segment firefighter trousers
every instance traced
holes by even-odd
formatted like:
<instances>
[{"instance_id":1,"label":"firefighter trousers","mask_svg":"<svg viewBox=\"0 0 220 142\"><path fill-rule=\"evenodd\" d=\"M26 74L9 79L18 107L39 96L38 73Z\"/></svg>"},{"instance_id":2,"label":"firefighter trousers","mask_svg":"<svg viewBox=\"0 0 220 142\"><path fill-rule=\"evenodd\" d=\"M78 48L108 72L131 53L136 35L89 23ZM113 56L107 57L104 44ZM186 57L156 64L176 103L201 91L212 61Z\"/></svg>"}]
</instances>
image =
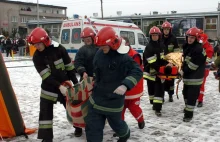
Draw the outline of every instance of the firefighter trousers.
<instances>
[{"instance_id":1,"label":"firefighter trousers","mask_svg":"<svg viewBox=\"0 0 220 142\"><path fill-rule=\"evenodd\" d=\"M152 88L155 88L155 81L149 80L147 79L148 92L149 96L150 104L153 104L153 101L155 93L155 89Z\"/></svg>"},{"instance_id":2,"label":"firefighter trousers","mask_svg":"<svg viewBox=\"0 0 220 142\"><path fill-rule=\"evenodd\" d=\"M123 112L115 112L109 113L109 112L105 114L101 113L94 108L93 107L91 104L89 104L88 109L88 113L86 117L85 116L86 128L85 127L87 142L102 142L103 140L103 131L105 124L106 119L107 119L110 126L120 138L129 138L130 136L130 131L125 121L123 121L121 117L122 113Z\"/></svg>"},{"instance_id":3,"label":"firefighter trousers","mask_svg":"<svg viewBox=\"0 0 220 142\"><path fill-rule=\"evenodd\" d=\"M198 98L198 102L203 102L203 100L205 89L206 78L208 77L209 73L209 69L207 69L206 68L205 73L202 85L201 84L200 93Z\"/></svg>"},{"instance_id":4,"label":"firefighter trousers","mask_svg":"<svg viewBox=\"0 0 220 142\"><path fill-rule=\"evenodd\" d=\"M138 122L139 123L140 123L144 121L142 109L140 107L140 98L136 98L136 99L129 100L125 100L124 107L122 113L122 120L124 120L124 117L126 109L128 108L131 113Z\"/></svg>"},{"instance_id":5,"label":"firefighter trousers","mask_svg":"<svg viewBox=\"0 0 220 142\"><path fill-rule=\"evenodd\" d=\"M154 93L153 106L155 110L156 111L161 111L163 102L164 92L164 85L160 78L157 77L155 83L154 87L152 88L148 88L150 89L154 89L155 95Z\"/></svg>"},{"instance_id":6,"label":"firefighter trousers","mask_svg":"<svg viewBox=\"0 0 220 142\"><path fill-rule=\"evenodd\" d=\"M169 95L173 95L174 93L174 79L170 80L165 80L164 85L164 89Z\"/></svg>"},{"instance_id":7,"label":"firefighter trousers","mask_svg":"<svg viewBox=\"0 0 220 142\"><path fill-rule=\"evenodd\" d=\"M200 90L201 85L186 85L184 84L183 90L183 94L186 106L185 105L185 109L184 113L185 111L184 117L188 118L192 118L193 117L193 113L196 103L198 96L199 96Z\"/></svg>"}]
</instances>

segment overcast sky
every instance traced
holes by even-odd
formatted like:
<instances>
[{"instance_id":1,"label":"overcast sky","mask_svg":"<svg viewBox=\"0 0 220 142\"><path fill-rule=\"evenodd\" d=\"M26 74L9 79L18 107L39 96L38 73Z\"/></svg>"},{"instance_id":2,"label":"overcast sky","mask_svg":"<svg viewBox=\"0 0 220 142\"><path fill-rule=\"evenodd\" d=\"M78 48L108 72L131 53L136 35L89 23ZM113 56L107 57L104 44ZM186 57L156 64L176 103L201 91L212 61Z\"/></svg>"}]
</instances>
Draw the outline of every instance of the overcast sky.
<instances>
[{"instance_id":1,"label":"overcast sky","mask_svg":"<svg viewBox=\"0 0 220 142\"><path fill-rule=\"evenodd\" d=\"M200 12L213 11L217 11L218 3L220 0L103 0L104 17L115 16L117 11L122 11L122 15L131 15L135 13L141 13L142 15L151 13L149 12L152 11L157 11L160 13L166 14L168 11L170 14L170 11L174 10L180 13L191 12ZM93 13L98 13L99 18L101 15L101 4L100 0L39 0L40 5L41 4L48 4L53 5L64 6L68 8L67 11L67 16L72 17L73 14L78 14L81 16L87 15L88 17L93 16ZM37 3L37 0L21 0L19 1L30 2Z\"/></svg>"}]
</instances>

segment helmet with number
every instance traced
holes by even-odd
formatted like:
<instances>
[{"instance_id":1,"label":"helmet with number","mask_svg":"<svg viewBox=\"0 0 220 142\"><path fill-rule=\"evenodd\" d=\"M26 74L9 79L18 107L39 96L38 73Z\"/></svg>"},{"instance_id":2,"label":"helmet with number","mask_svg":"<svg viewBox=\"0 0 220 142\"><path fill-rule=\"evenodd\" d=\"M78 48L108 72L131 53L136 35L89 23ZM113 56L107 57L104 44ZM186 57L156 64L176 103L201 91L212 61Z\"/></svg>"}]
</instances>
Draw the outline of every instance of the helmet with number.
<instances>
[{"instance_id":1,"label":"helmet with number","mask_svg":"<svg viewBox=\"0 0 220 142\"><path fill-rule=\"evenodd\" d=\"M155 34L159 34L160 36L161 32L160 29L158 27L154 26L150 29L149 33L150 35Z\"/></svg>"},{"instance_id":2,"label":"helmet with number","mask_svg":"<svg viewBox=\"0 0 220 142\"><path fill-rule=\"evenodd\" d=\"M95 32L89 27L86 27L86 29L85 27L81 33L81 38L91 37L93 40L95 36Z\"/></svg>"},{"instance_id":3,"label":"helmet with number","mask_svg":"<svg viewBox=\"0 0 220 142\"><path fill-rule=\"evenodd\" d=\"M128 48L130 47L125 45L125 40L118 36L112 27L107 26L107 27L102 28L97 34L95 38L95 44L98 46L106 46L106 45L110 47L113 50L117 50L117 52L122 54L129 53L127 52L131 49Z\"/></svg>"},{"instance_id":4,"label":"helmet with number","mask_svg":"<svg viewBox=\"0 0 220 142\"><path fill-rule=\"evenodd\" d=\"M192 27L194 28L190 28L186 33L186 36L196 36L194 37L198 38L200 34L200 30L196 27Z\"/></svg>"},{"instance_id":5,"label":"helmet with number","mask_svg":"<svg viewBox=\"0 0 220 142\"><path fill-rule=\"evenodd\" d=\"M167 28L173 29L172 28L171 22L170 24L168 21L165 21L162 25L162 29Z\"/></svg>"},{"instance_id":6,"label":"helmet with number","mask_svg":"<svg viewBox=\"0 0 220 142\"><path fill-rule=\"evenodd\" d=\"M48 35L47 32L42 28L38 27L36 28L32 31L28 37L28 42L31 44L40 43L40 42L44 43L45 46L50 46L51 44L51 40Z\"/></svg>"}]
</instances>

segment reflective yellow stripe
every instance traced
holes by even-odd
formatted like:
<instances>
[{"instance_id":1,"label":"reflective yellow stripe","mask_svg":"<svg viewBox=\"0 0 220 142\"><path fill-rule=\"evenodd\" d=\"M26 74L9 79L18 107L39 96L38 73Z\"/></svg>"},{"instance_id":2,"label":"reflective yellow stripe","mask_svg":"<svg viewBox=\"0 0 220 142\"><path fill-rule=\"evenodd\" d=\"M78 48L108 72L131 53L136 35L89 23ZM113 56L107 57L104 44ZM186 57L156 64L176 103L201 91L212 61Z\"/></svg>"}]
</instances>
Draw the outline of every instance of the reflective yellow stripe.
<instances>
[{"instance_id":1,"label":"reflective yellow stripe","mask_svg":"<svg viewBox=\"0 0 220 142\"><path fill-rule=\"evenodd\" d=\"M51 75L50 70L49 68L46 68L39 73L42 79L43 80L44 80Z\"/></svg>"},{"instance_id":2,"label":"reflective yellow stripe","mask_svg":"<svg viewBox=\"0 0 220 142\"><path fill-rule=\"evenodd\" d=\"M190 111L193 112L195 107L196 106L186 105L185 109L186 111Z\"/></svg>"},{"instance_id":3,"label":"reflective yellow stripe","mask_svg":"<svg viewBox=\"0 0 220 142\"><path fill-rule=\"evenodd\" d=\"M203 78L201 79L183 79L184 84L189 85L201 85L203 82Z\"/></svg>"},{"instance_id":4,"label":"reflective yellow stripe","mask_svg":"<svg viewBox=\"0 0 220 142\"><path fill-rule=\"evenodd\" d=\"M160 58L163 59L164 59L164 53L160 53Z\"/></svg>"},{"instance_id":5,"label":"reflective yellow stripe","mask_svg":"<svg viewBox=\"0 0 220 142\"><path fill-rule=\"evenodd\" d=\"M124 78L130 81L135 85L137 84L137 80L132 76L127 76L129 77Z\"/></svg>"},{"instance_id":6,"label":"reflective yellow stripe","mask_svg":"<svg viewBox=\"0 0 220 142\"><path fill-rule=\"evenodd\" d=\"M39 128L42 129L48 129L52 128L53 124L52 126L53 123L52 120L43 120L39 121Z\"/></svg>"},{"instance_id":7,"label":"reflective yellow stripe","mask_svg":"<svg viewBox=\"0 0 220 142\"><path fill-rule=\"evenodd\" d=\"M207 57L206 62L208 62L208 63L212 61L211 58Z\"/></svg>"},{"instance_id":8,"label":"reflective yellow stripe","mask_svg":"<svg viewBox=\"0 0 220 142\"><path fill-rule=\"evenodd\" d=\"M75 68L72 62L70 62L70 63L65 65L65 69L66 71L70 71L74 69Z\"/></svg>"},{"instance_id":9,"label":"reflective yellow stripe","mask_svg":"<svg viewBox=\"0 0 220 142\"><path fill-rule=\"evenodd\" d=\"M153 100L154 99L154 95L149 95L149 100Z\"/></svg>"},{"instance_id":10,"label":"reflective yellow stripe","mask_svg":"<svg viewBox=\"0 0 220 142\"><path fill-rule=\"evenodd\" d=\"M205 56L206 56L206 53L204 49L203 50L202 54Z\"/></svg>"},{"instance_id":11,"label":"reflective yellow stripe","mask_svg":"<svg viewBox=\"0 0 220 142\"><path fill-rule=\"evenodd\" d=\"M189 62L188 65L189 68L193 70L197 70L199 66L191 62Z\"/></svg>"},{"instance_id":12,"label":"reflective yellow stripe","mask_svg":"<svg viewBox=\"0 0 220 142\"><path fill-rule=\"evenodd\" d=\"M118 108L109 108L97 105L97 103L96 105L94 101L91 96L90 98L89 96L89 99L91 103L93 106L93 108L103 111L108 112L121 112L123 110L124 106L124 104L122 107Z\"/></svg>"},{"instance_id":13,"label":"reflective yellow stripe","mask_svg":"<svg viewBox=\"0 0 220 142\"><path fill-rule=\"evenodd\" d=\"M157 58L156 53L154 56L147 58L148 63L150 64L156 62Z\"/></svg>"},{"instance_id":14,"label":"reflective yellow stripe","mask_svg":"<svg viewBox=\"0 0 220 142\"><path fill-rule=\"evenodd\" d=\"M64 70L65 68L64 64L62 59L60 59L54 62L56 69L60 69Z\"/></svg>"},{"instance_id":15,"label":"reflective yellow stripe","mask_svg":"<svg viewBox=\"0 0 220 142\"><path fill-rule=\"evenodd\" d=\"M154 97L153 103L161 103L162 105L163 101L163 98L161 97Z\"/></svg>"},{"instance_id":16,"label":"reflective yellow stripe","mask_svg":"<svg viewBox=\"0 0 220 142\"><path fill-rule=\"evenodd\" d=\"M41 92L41 93L40 97L51 101L56 102L57 100L58 94L47 91L46 91L42 89Z\"/></svg>"},{"instance_id":17,"label":"reflective yellow stripe","mask_svg":"<svg viewBox=\"0 0 220 142\"><path fill-rule=\"evenodd\" d=\"M174 52L180 52L181 51L180 48L176 48L175 47Z\"/></svg>"},{"instance_id":18,"label":"reflective yellow stripe","mask_svg":"<svg viewBox=\"0 0 220 142\"><path fill-rule=\"evenodd\" d=\"M148 80L155 81L156 80L156 76L151 76L149 73L145 72L143 74L143 78L146 79L150 79Z\"/></svg>"}]
</instances>

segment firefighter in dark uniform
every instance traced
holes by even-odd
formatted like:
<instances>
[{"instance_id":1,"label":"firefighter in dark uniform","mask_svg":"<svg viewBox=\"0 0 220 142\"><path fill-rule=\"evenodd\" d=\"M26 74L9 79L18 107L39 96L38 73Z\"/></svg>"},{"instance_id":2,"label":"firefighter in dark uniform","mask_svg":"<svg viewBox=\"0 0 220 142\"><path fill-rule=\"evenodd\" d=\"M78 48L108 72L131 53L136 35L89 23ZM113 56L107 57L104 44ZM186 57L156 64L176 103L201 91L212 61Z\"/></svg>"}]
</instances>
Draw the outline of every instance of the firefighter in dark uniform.
<instances>
[{"instance_id":1,"label":"firefighter in dark uniform","mask_svg":"<svg viewBox=\"0 0 220 142\"><path fill-rule=\"evenodd\" d=\"M65 48L57 43L51 43L51 40L45 30L41 28L35 28L30 34L28 40L29 43L34 45L37 49L34 54L33 59L34 65L37 71L40 75L42 79L41 90L40 101L40 105L39 124L38 139L43 139L43 142L52 142L53 136L53 105L58 101L65 106L66 104L65 97L67 92L67 88L61 84L65 81L71 83L70 80L75 84L79 83L75 74L76 72L73 65L71 60Z\"/></svg>"},{"instance_id":2,"label":"firefighter in dark uniform","mask_svg":"<svg viewBox=\"0 0 220 142\"><path fill-rule=\"evenodd\" d=\"M81 37L85 45L81 47L77 53L74 61L74 65L78 73L80 74L81 78L85 78L89 76L92 77L93 75L93 59L98 49L94 44L94 41L95 33L91 28L87 27L85 28L84 28L81 34Z\"/></svg>"},{"instance_id":3,"label":"firefighter in dark uniform","mask_svg":"<svg viewBox=\"0 0 220 142\"><path fill-rule=\"evenodd\" d=\"M193 116L193 112L196 104L197 99L200 93L200 88L203 82L204 74L205 71L206 53L202 46L198 41L200 30L195 27L189 29L186 33L186 38L187 42L183 47L183 54L184 60L181 72L180 73L183 77L183 84L184 82L183 92L185 103L186 105L184 111L184 116L183 120L184 122L188 122L192 120Z\"/></svg>"},{"instance_id":4,"label":"firefighter in dark uniform","mask_svg":"<svg viewBox=\"0 0 220 142\"><path fill-rule=\"evenodd\" d=\"M162 25L162 40L164 44L167 49L165 49L169 52L168 53L174 52L178 52L179 51L178 42L176 38L172 33L172 27L171 23L170 23L166 21ZM169 95L169 102L173 102L174 86L174 79L170 80L165 80L164 85L164 89Z\"/></svg>"},{"instance_id":5,"label":"firefighter in dark uniform","mask_svg":"<svg viewBox=\"0 0 220 142\"><path fill-rule=\"evenodd\" d=\"M118 142L126 142L130 135L130 131L125 121L122 120L122 112L124 105L125 95L126 91L134 87L141 78L142 78L143 74L138 64L128 55L129 47L125 45L125 40L122 40L122 38L117 36L116 33L112 27L103 27L97 34L95 39L95 43L100 49L96 54L94 58L93 64L95 76L95 82L93 92L89 100L88 114L85 119L86 125L86 134L87 142L103 142L103 131L106 118L111 127L115 132L119 138Z\"/></svg>"},{"instance_id":6,"label":"firefighter in dark uniform","mask_svg":"<svg viewBox=\"0 0 220 142\"><path fill-rule=\"evenodd\" d=\"M149 33L150 37L150 41L148 45L146 47L143 54L144 70L144 78L147 79L148 91L151 104L152 102L153 104L153 109L155 110L155 114L158 116L161 116L161 112L163 100L164 92L164 86L163 84L164 80L161 80L157 75L161 66L165 66L168 64L167 61L164 60L164 54L168 53L167 52L165 46L160 40L161 31L160 30L158 27L155 26L151 28Z\"/></svg>"}]
</instances>

